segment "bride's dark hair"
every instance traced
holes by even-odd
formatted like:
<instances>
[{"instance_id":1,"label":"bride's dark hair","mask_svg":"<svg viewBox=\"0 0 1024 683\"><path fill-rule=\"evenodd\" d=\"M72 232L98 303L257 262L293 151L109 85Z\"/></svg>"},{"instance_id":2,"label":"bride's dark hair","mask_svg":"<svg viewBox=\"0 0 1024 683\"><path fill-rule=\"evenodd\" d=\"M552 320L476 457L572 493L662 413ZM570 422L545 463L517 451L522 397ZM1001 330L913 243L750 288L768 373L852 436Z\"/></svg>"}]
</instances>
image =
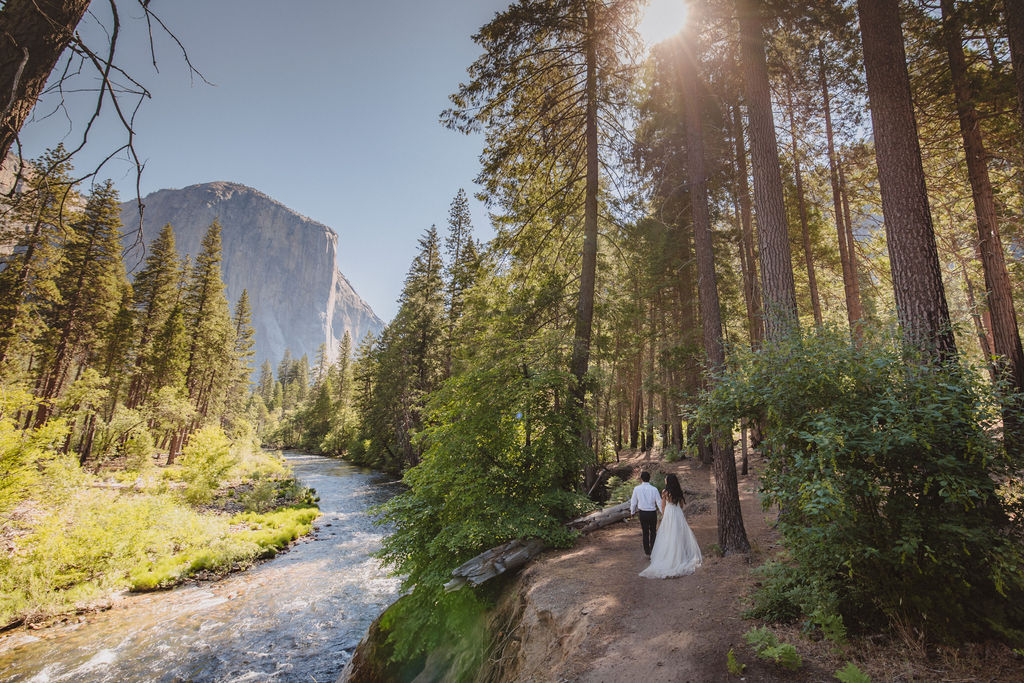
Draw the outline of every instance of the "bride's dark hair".
<instances>
[{"instance_id":1,"label":"bride's dark hair","mask_svg":"<svg viewBox=\"0 0 1024 683\"><path fill-rule=\"evenodd\" d=\"M667 492L669 501L675 504L681 505L685 504L685 498L679 482L678 477L674 474L667 474L665 490Z\"/></svg>"}]
</instances>

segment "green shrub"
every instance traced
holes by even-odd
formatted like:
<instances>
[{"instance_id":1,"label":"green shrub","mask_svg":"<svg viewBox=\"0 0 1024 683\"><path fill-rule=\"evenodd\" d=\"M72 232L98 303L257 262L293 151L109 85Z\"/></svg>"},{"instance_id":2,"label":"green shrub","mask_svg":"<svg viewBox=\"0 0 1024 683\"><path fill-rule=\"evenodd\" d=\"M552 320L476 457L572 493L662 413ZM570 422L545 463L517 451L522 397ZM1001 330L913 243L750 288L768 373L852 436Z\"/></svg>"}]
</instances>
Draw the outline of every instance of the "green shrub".
<instances>
[{"instance_id":1,"label":"green shrub","mask_svg":"<svg viewBox=\"0 0 1024 683\"><path fill-rule=\"evenodd\" d=\"M190 503L205 503L210 501L214 492L239 459L232 453L232 445L220 427L214 426L207 426L193 433L183 449L179 462L182 480L186 483L185 496Z\"/></svg>"},{"instance_id":2,"label":"green shrub","mask_svg":"<svg viewBox=\"0 0 1024 683\"><path fill-rule=\"evenodd\" d=\"M139 429L132 433L125 444L125 466L128 471L141 473L153 469L153 455L155 451L155 441L147 429Z\"/></svg>"},{"instance_id":3,"label":"green shrub","mask_svg":"<svg viewBox=\"0 0 1024 683\"><path fill-rule=\"evenodd\" d=\"M911 625L937 638L987 637L994 634L1018 641L1024 622L1024 583L1019 538L1024 517L1009 497L998 496L995 482L1010 480L1024 465L1024 454L1006 454L989 433L999 417L998 399L966 365L937 365L898 344L867 340L854 346L845 332L821 328L770 344L755 352L736 349L734 364L700 408L699 419L725 429L741 418L761 419L765 427L765 451L772 454L762 480L764 501L780 508L779 526L793 562L795 586L813 587L818 602L836 610L820 612L818 619L838 633L829 615L838 611L844 623L865 627L899 623ZM782 610L786 601L806 611L809 605L787 598L781 584L772 587L781 599L764 599L765 609Z\"/></svg>"},{"instance_id":4,"label":"green shrub","mask_svg":"<svg viewBox=\"0 0 1024 683\"><path fill-rule=\"evenodd\" d=\"M254 479L252 482L252 488L241 494L239 502L247 512L265 512L270 509L273 508L278 498L278 487L276 481L269 479Z\"/></svg>"},{"instance_id":5,"label":"green shrub","mask_svg":"<svg viewBox=\"0 0 1024 683\"><path fill-rule=\"evenodd\" d=\"M793 645L779 642L775 634L765 627L750 630L744 634L744 639L754 650L758 657L775 663L791 670L795 670L802 666L802 660Z\"/></svg>"},{"instance_id":6,"label":"green shrub","mask_svg":"<svg viewBox=\"0 0 1024 683\"><path fill-rule=\"evenodd\" d=\"M571 409L552 401L554 395L569 396L572 379L567 373L535 367L524 377L520 358L486 363L448 380L432 397L426 430L421 436L422 460L403 477L409 489L381 506L382 520L394 530L384 541L380 557L401 576L408 595L394 611L394 628L389 632L399 660L431 648L441 642L473 637L482 604L471 588L448 593L442 589L455 567L485 550L515 538L540 538L551 546L566 547L574 537L562 522L589 510L593 505L573 489L578 474L592 453L580 447L577 433L579 422Z\"/></svg>"},{"instance_id":7,"label":"green shrub","mask_svg":"<svg viewBox=\"0 0 1024 683\"><path fill-rule=\"evenodd\" d=\"M663 451L663 460L669 463L676 462L684 458L684 452L677 447L673 446Z\"/></svg>"},{"instance_id":8,"label":"green shrub","mask_svg":"<svg viewBox=\"0 0 1024 683\"><path fill-rule=\"evenodd\" d=\"M62 420L50 420L38 429L20 430L7 416L0 417L0 514L7 512L26 500L37 495L59 496L80 477L78 463L73 456L61 453L59 447L67 437L68 429ZM0 415L6 415L9 403L5 402Z\"/></svg>"}]
</instances>

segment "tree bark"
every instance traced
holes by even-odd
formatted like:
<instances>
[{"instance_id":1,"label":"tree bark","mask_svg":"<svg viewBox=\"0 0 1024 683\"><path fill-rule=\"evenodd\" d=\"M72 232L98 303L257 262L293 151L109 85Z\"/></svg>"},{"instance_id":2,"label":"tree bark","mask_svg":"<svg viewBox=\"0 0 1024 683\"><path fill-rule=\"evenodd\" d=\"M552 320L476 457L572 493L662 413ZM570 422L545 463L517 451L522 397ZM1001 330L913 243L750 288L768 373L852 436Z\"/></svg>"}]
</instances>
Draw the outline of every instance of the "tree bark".
<instances>
[{"instance_id":1,"label":"tree bark","mask_svg":"<svg viewBox=\"0 0 1024 683\"><path fill-rule=\"evenodd\" d=\"M911 96L898 0L857 0L882 204L898 318L906 340L940 360L955 359L956 351L936 247Z\"/></svg>"},{"instance_id":2,"label":"tree bark","mask_svg":"<svg viewBox=\"0 0 1024 683\"><path fill-rule=\"evenodd\" d=\"M860 337L860 321L863 316L860 298L858 277L847 239L847 227L845 223L835 148L831 112L831 100L828 85L824 52L819 51L819 81L822 93L831 187L833 198L833 205L843 277L845 297L851 333L855 339Z\"/></svg>"},{"instance_id":3,"label":"tree bark","mask_svg":"<svg viewBox=\"0 0 1024 683\"><path fill-rule=\"evenodd\" d=\"M1004 8L1010 52L1017 92L1017 110L1022 128L1024 128L1024 0L1004 0Z\"/></svg>"},{"instance_id":4,"label":"tree bark","mask_svg":"<svg viewBox=\"0 0 1024 683\"><path fill-rule=\"evenodd\" d=\"M715 269L704 155L704 147L697 77L697 55L690 51L697 48L696 31L694 27L687 31L686 50L680 70L684 108L688 171L698 279L698 296L702 324L704 348L708 359L708 384L714 383L725 364L721 314ZM718 517L718 540L723 553L748 552L750 548L742 520L731 434L725 433L712 433L711 439Z\"/></svg>"},{"instance_id":5,"label":"tree bark","mask_svg":"<svg viewBox=\"0 0 1024 683\"><path fill-rule=\"evenodd\" d=\"M764 336L764 326L760 288L758 283L757 258L754 248L754 240L746 154L741 110L738 104L733 107L733 137L735 146L736 176L736 193L739 207L740 225L740 252L743 271L744 299L747 311L749 340L752 348L758 348Z\"/></svg>"},{"instance_id":6,"label":"tree bark","mask_svg":"<svg viewBox=\"0 0 1024 683\"><path fill-rule=\"evenodd\" d=\"M860 314L860 320L863 320L863 303L861 295L856 241L854 237L852 216L849 197L844 168L841 159L837 155L837 170L842 203L844 230L843 238L844 238L852 276L852 289Z\"/></svg>"},{"instance_id":7,"label":"tree bark","mask_svg":"<svg viewBox=\"0 0 1024 683\"><path fill-rule=\"evenodd\" d=\"M964 281L966 295L969 309L979 342L979 345L992 381L997 380L997 370L992 364L993 349L987 329L978 310L975 288L969 274L966 259L955 253L961 271L961 275Z\"/></svg>"},{"instance_id":8,"label":"tree bark","mask_svg":"<svg viewBox=\"0 0 1024 683\"><path fill-rule=\"evenodd\" d=\"M586 2L587 41L585 51L586 70L585 95L585 139L586 169L584 207L584 234L579 295L576 314L571 370L576 380L573 396L578 409L582 410L586 394L586 376L588 372L596 279L597 244L598 230L598 192L599 188L597 74L596 33L596 9L591 2Z\"/></svg>"},{"instance_id":9,"label":"tree bark","mask_svg":"<svg viewBox=\"0 0 1024 683\"><path fill-rule=\"evenodd\" d=\"M60 56L70 43L76 27L90 4L90 0L7 0L0 12L0 100L3 108L0 112L0 162L6 159L19 132L35 104Z\"/></svg>"},{"instance_id":10,"label":"tree bark","mask_svg":"<svg viewBox=\"0 0 1024 683\"><path fill-rule=\"evenodd\" d=\"M641 359L642 349L637 352L632 379L632 401L629 424L630 431L629 436L630 449L635 450L638 448L642 402L641 385Z\"/></svg>"},{"instance_id":11,"label":"tree bark","mask_svg":"<svg viewBox=\"0 0 1024 683\"><path fill-rule=\"evenodd\" d=\"M788 110L795 180L795 186L801 231L802 242L808 278L808 282L813 314L816 325L823 325L822 313L813 258L806 204L804 193L802 169L800 161L792 91L787 89Z\"/></svg>"},{"instance_id":12,"label":"tree bark","mask_svg":"<svg viewBox=\"0 0 1024 683\"><path fill-rule=\"evenodd\" d=\"M741 50L748 112L758 242L760 255L763 298L767 339L777 339L798 326L798 316L778 151L770 94L759 1L753 0L737 0Z\"/></svg>"},{"instance_id":13,"label":"tree bark","mask_svg":"<svg viewBox=\"0 0 1024 683\"><path fill-rule=\"evenodd\" d=\"M1012 296L1012 289L1005 259L979 118L973 102L974 94L969 80L962 41L962 22L953 0L941 0L942 32L950 67L959 123L970 181L979 237L979 244L987 291L987 307L990 313L994 348L1001 376L1013 391L1024 390L1024 352L1022 348ZM1005 440L1019 443L1021 439L1021 415L1009 404L1005 404L1003 411Z\"/></svg>"}]
</instances>

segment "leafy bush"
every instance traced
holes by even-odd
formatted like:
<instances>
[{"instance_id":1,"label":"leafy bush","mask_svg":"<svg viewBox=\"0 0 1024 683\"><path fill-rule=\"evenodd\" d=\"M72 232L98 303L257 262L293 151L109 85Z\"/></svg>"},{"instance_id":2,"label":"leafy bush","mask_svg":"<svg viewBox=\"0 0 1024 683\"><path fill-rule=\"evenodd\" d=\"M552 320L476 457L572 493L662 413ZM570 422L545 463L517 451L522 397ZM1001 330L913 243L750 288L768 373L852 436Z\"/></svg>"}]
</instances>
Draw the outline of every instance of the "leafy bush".
<instances>
[{"instance_id":1,"label":"leafy bush","mask_svg":"<svg viewBox=\"0 0 1024 683\"><path fill-rule=\"evenodd\" d=\"M775 663L791 670L795 670L802 666L802 659L792 644L780 643L774 633L765 627L750 630L744 634L744 639L754 650L758 657Z\"/></svg>"},{"instance_id":2,"label":"leafy bush","mask_svg":"<svg viewBox=\"0 0 1024 683\"><path fill-rule=\"evenodd\" d=\"M520 361L488 364L450 379L430 400L429 427L422 436L423 460L404 475L408 490L381 506L382 521L393 528L379 556L404 578L403 587L411 592L395 612L389 637L396 647L396 657L400 659L429 649L446 640L472 636L482 604L470 588L445 594L443 587L454 568L484 550L516 538L539 538L554 546L567 546L574 536L561 522L589 510L592 504L571 489L589 453L575 437L579 422L564 400L560 406L551 399L555 395L569 396L571 377L562 372L536 370L525 377Z\"/></svg>"},{"instance_id":3,"label":"leafy bush","mask_svg":"<svg viewBox=\"0 0 1024 683\"><path fill-rule=\"evenodd\" d=\"M252 482L252 488L240 495L240 503L247 512L264 512L274 507L278 497L278 488L275 481L270 479L254 479Z\"/></svg>"},{"instance_id":4,"label":"leafy bush","mask_svg":"<svg viewBox=\"0 0 1024 683\"><path fill-rule=\"evenodd\" d=\"M866 341L854 346L845 333L824 329L798 334L753 352L737 349L735 362L700 408L701 421L726 428L740 418L760 418L766 426L765 452L772 454L762 481L765 502L780 507L779 525L792 559L792 576L765 586L776 594L760 597L762 613L834 605L846 623L864 626L904 623L938 638L986 637L994 632L1016 641L1024 624L1024 585L1019 539L1024 518L1020 506L998 495L995 481L1009 481L1024 464L1021 453L1006 454L989 434L1000 413L997 398L965 365L935 365L897 343ZM828 625L828 609L817 617Z\"/></svg>"},{"instance_id":5,"label":"leafy bush","mask_svg":"<svg viewBox=\"0 0 1024 683\"><path fill-rule=\"evenodd\" d=\"M155 451L155 442L149 431L143 428L135 431L128 439L125 446L125 468L131 472L145 472L153 467L153 455Z\"/></svg>"},{"instance_id":6,"label":"leafy bush","mask_svg":"<svg viewBox=\"0 0 1024 683\"><path fill-rule=\"evenodd\" d=\"M231 443L219 426L207 426L193 433L182 451L182 456L179 461L182 480L186 483L185 496L188 501L194 503L203 503L208 502L229 471L236 465L238 459L232 452Z\"/></svg>"},{"instance_id":7,"label":"leafy bush","mask_svg":"<svg viewBox=\"0 0 1024 683\"><path fill-rule=\"evenodd\" d=\"M672 446L664 451L662 456L664 461L669 463L676 462L684 458L685 456L684 452L676 446Z\"/></svg>"},{"instance_id":8,"label":"leafy bush","mask_svg":"<svg viewBox=\"0 0 1024 683\"><path fill-rule=\"evenodd\" d=\"M59 448L67 436L68 429L62 420L50 420L38 429L19 430L8 416L17 406L18 398L13 391L2 392L3 401L0 411L0 514L10 511L21 502L41 493L57 496L79 476L77 461L72 456L60 453Z\"/></svg>"}]
</instances>

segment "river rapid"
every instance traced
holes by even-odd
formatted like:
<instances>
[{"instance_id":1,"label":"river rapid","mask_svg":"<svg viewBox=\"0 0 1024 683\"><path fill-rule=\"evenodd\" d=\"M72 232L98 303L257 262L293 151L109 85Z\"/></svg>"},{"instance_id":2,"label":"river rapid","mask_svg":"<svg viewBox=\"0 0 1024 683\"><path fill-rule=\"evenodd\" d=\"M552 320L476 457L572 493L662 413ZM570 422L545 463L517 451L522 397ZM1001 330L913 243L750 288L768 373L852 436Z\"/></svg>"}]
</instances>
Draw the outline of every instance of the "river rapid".
<instances>
[{"instance_id":1,"label":"river rapid","mask_svg":"<svg viewBox=\"0 0 1024 683\"><path fill-rule=\"evenodd\" d=\"M114 608L79 622L33 632L19 631L0 640L0 680L51 682L55 681L335 681L373 619L398 597L398 580L388 576L371 553L378 549L387 530L374 526L367 510L398 492L384 476L334 459L285 451L298 479L318 492L322 515L315 523L315 532L296 543L289 551L250 570L214 582L155 593L125 596Z\"/></svg>"}]
</instances>

